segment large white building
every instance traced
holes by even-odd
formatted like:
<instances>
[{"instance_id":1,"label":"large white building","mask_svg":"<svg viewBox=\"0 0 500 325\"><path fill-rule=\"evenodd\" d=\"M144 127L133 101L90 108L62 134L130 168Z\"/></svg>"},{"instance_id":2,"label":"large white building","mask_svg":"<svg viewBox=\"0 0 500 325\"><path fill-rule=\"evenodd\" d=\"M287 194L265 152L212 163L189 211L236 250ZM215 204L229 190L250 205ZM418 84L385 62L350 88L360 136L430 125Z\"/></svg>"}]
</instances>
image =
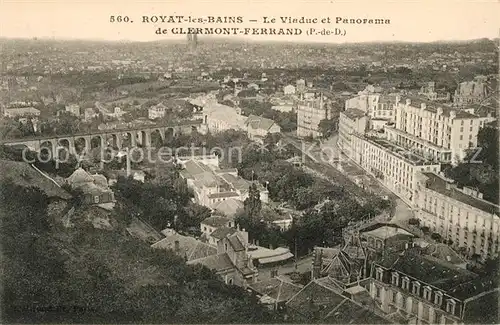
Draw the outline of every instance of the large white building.
<instances>
[{"instance_id":1,"label":"large white building","mask_svg":"<svg viewBox=\"0 0 500 325\"><path fill-rule=\"evenodd\" d=\"M368 125L368 118L364 112L356 108L352 108L342 112L340 112L339 123L339 133L338 144L340 148L347 156L351 156L352 145L351 141L353 133L364 134Z\"/></svg>"},{"instance_id":2,"label":"large white building","mask_svg":"<svg viewBox=\"0 0 500 325\"><path fill-rule=\"evenodd\" d=\"M314 93L304 94L303 99L299 101L297 108L297 137L304 137L311 136L314 138L321 136L321 133L319 129L319 124L321 120L330 119L332 114L332 110L331 101L321 92L319 93Z\"/></svg>"},{"instance_id":3,"label":"large white building","mask_svg":"<svg viewBox=\"0 0 500 325\"><path fill-rule=\"evenodd\" d=\"M365 170L373 175L387 187L409 205L414 205L415 193L418 173L422 171L428 171L439 172L441 167L440 164L427 160L396 145L384 139L366 136L354 133L351 136L351 150L348 156Z\"/></svg>"},{"instance_id":4,"label":"large white building","mask_svg":"<svg viewBox=\"0 0 500 325\"><path fill-rule=\"evenodd\" d=\"M385 128L386 135L388 140L426 157L426 158L445 163L457 163L463 160L468 150L477 147L477 134L486 121L487 117L480 117L473 114L473 109L456 110L450 107L415 98L407 98L401 101L398 97L395 112L395 125Z\"/></svg>"},{"instance_id":5,"label":"large white building","mask_svg":"<svg viewBox=\"0 0 500 325\"><path fill-rule=\"evenodd\" d=\"M421 225L429 227L431 231L439 234L444 238L453 242L452 246L457 249L462 250L470 255L477 254L484 258L498 256L499 249L500 227L499 206L493 204L482 199L482 194L472 189L466 188L459 188L452 181L434 173L423 173L418 179L415 203L418 210L417 216L421 221Z\"/></svg>"}]
</instances>

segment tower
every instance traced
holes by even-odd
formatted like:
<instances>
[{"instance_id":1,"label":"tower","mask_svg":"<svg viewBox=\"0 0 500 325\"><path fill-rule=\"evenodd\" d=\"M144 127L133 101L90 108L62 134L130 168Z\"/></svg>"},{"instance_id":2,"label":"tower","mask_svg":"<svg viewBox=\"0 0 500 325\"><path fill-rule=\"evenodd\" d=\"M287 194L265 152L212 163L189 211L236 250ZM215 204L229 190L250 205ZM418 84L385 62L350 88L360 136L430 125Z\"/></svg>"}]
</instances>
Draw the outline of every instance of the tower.
<instances>
[{"instance_id":1,"label":"tower","mask_svg":"<svg viewBox=\"0 0 500 325\"><path fill-rule=\"evenodd\" d=\"M197 34L187 34L187 39L189 48L192 50L196 49L198 42Z\"/></svg>"}]
</instances>

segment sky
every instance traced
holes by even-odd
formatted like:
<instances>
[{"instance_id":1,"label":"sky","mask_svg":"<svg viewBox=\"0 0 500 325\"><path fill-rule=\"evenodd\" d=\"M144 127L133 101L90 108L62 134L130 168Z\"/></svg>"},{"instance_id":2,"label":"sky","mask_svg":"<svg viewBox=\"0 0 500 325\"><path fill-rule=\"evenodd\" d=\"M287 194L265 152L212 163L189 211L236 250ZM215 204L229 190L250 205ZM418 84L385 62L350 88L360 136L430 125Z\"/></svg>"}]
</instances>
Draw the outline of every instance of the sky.
<instances>
[{"instance_id":1,"label":"sky","mask_svg":"<svg viewBox=\"0 0 500 325\"><path fill-rule=\"evenodd\" d=\"M175 27L264 27L302 27L304 31L303 35L289 36L255 35L238 36L252 40L264 40L301 41L341 43L347 42L394 41L428 42L442 40L462 40L499 37L500 25L500 1L494 0L476 1L427 0L399 1L363 0L340 1L318 0L167 0L160 1L134 0L109 0L99 1L65 0L16 1L0 0L0 37L15 38L35 38L151 41L169 39L185 39L186 35L171 35L171 29ZM352 25L326 24L302 25L264 24L262 20L264 16L273 17L290 16L322 19L328 17L335 21L336 17L353 18L371 18L390 19L391 23L386 25ZM184 23L180 24L156 23L142 23L142 16L156 16L180 15L197 17L216 16L243 16L244 24L220 25ZM305 30L312 27L319 31L323 29L332 30L337 27L345 30L346 36L305 35ZM110 16L129 16L131 23L110 23ZM168 29L168 34L156 35L157 28ZM258 19L257 23L247 21L252 19Z\"/></svg>"}]
</instances>

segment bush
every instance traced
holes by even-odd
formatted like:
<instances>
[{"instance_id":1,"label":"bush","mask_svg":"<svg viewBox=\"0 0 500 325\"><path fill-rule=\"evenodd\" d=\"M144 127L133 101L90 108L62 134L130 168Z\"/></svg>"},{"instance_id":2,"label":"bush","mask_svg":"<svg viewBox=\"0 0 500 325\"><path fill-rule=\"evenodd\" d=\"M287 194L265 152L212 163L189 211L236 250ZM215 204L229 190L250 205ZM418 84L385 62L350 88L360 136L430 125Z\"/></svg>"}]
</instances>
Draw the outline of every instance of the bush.
<instances>
[{"instance_id":1,"label":"bush","mask_svg":"<svg viewBox=\"0 0 500 325\"><path fill-rule=\"evenodd\" d=\"M441 235L437 233L432 233L431 235L431 239L438 241L442 240L441 239Z\"/></svg>"},{"instance_id":2,"label":"bush","mask_svg":"<svg viewBox=\"0 0 500 325\"><path fill-rule=\"evenodd\" d=\"M411 219L410 218L408 222L410 225L414 225L418 226L420 224L420 220L416 218L412 218Z\"/></svg>"}]
</instances>

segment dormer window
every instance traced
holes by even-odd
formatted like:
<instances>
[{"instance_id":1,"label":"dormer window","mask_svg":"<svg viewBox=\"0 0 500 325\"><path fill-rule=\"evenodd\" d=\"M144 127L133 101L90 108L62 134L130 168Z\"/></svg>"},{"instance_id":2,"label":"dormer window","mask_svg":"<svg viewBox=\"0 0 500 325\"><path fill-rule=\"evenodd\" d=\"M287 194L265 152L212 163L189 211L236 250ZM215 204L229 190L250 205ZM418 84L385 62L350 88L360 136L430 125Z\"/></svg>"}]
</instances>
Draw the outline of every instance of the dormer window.
<instances>
[{"instance_id":1,"label":"dormer window","mask_svg":"<svg viewBox=\"0 0 500 325\"><path fill-rule=\"evenodd\" d=\"M435 304L440 306L442 303L443 294L441 292L437 292L435 293L434 302Z\"/></svg>"},{"instance_id":2,"label":"dormer window","mask_svg":"<svg viewBox=\"0 0 500 325\"><path fill-rule=\"evenodd\" d=\"M425 288L424 286L424 290L423 295L424 299L431 301L431 297L432 289L430 287L426 286Z\"/></svg>"},{"instance_id":3,"label":"dormer window","mask_svg":"<svg viewBox=\"0 0 500 325\"><path fill-rule=\"evenodd\" d=\"M448 301L447 299L446 311L449 313L454 315L455 313L456 302L454 300L450 299Z\"/></svg>"},{"instance_id":4,"label":"dormer window","mask_svg":"<svg viewBox=\"0 0 500 325\"><path fill-rule=\"evenodd\" d=\"M391 283L396 286L400 285L399 284L399 274L397 272L393 272L392 275L391 279Z\"/></svg>"},{"instance_id":5,"label":"dormer window","mask_svg":"<svg viewBox=\"0 0 500 325\"><path fill-rule=\"evenodd\" d=\"M226 242L224 245L225 252L229 251L228 250L228 246Z\"/></svg>"},{"instance_id":6,"label":"dormer window","mask_svg":"<svg viewBox=\"0 0 500 325\"><path fill-rule=\"evenodd\" d=\"M376 273L376 278L378 281L382 281L383 277L383 270L381 268L377 268Z\"/></svg>"},{"instance_id":7,"label":"dormer window","mask_svg":"<svg viewBox=\"0 0 500 325\"><path fill-rule=\"evenodd\" d=\"M402 285L403 289L408 290L409 290L409 285L410 281L408 277L404 277L402 281Z\"/></svg>"},{"instance_id":8,"label":"dormer window","mask_svg":"<svg viewBox=\"0 0 500 325\"><path fill-rule=\"evenodd\" d=\"M416 281L413 283L412 292L413 294L418 296L420 293L420 283Z\"/></svg>"}]
</instances>

